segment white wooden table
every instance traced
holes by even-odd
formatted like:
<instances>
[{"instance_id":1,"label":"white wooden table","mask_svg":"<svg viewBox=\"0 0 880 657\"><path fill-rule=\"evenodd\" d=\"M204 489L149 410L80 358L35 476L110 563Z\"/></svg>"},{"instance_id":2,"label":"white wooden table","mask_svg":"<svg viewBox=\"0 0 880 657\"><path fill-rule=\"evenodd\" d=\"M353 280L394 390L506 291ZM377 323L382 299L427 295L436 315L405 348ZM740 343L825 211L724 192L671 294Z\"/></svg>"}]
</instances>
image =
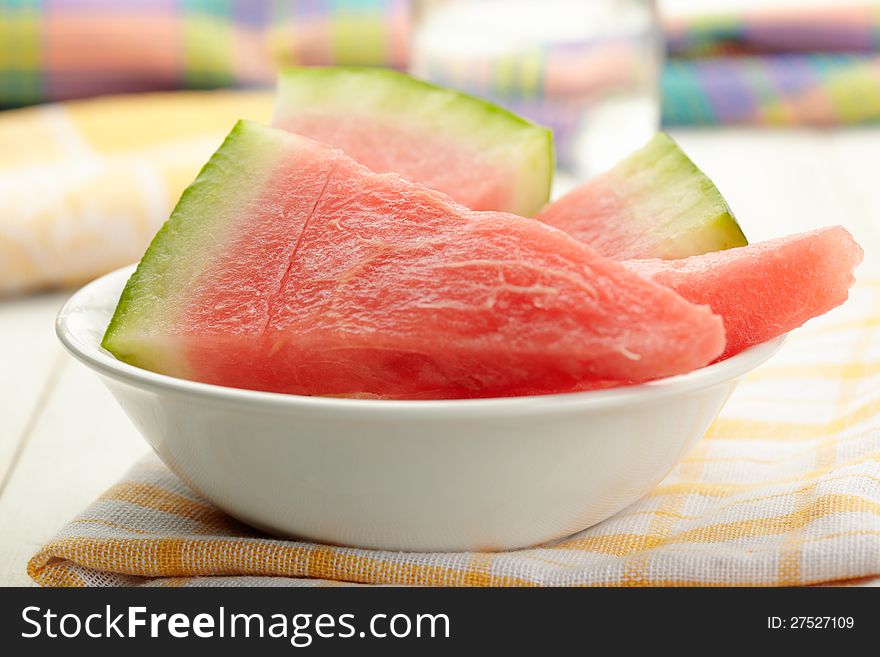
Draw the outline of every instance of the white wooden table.
<instances>
[{"instance_id":1,"label":"white wooden table","mask_svg":"<svg viewBox=\"0 0 880 657\"><path fill-rule=\"evenodd\" d=\"M24 565L43 542L112 483L148 448L97 378L63 352L53 333L53 317L69 293L53 293L0 302L0 585L30 585ZM831 130L826 132L805 130L771 131L743 129L674 131L674 136L717 184L732 205L749 238L754 241L834 223L846 225L866 249L866 262L859 275L876 275L875 246L880 247L880 127Z\"/></svg>"}]
</instances>

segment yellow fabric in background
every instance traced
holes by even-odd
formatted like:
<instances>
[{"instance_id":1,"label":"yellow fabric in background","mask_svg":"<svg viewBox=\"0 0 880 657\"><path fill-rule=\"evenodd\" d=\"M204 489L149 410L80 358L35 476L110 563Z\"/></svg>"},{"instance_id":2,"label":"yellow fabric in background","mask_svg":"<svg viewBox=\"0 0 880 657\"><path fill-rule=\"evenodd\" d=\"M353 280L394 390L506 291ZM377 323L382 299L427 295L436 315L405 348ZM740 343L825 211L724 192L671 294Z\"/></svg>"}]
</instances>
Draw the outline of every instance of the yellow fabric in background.
<instances>
[{"instance_id":1,"label":"yellow fabric in background","mask_svg":"<svg viewBox=\"0 0 880 657\"><path fill-rule=\"evenodd\" d=\"M109 97L0 112L0 296L51 287L77 285L125 264L137 261L181 194L239 117L268 122L271 116L272 92L225 91L221 92L178 92Z\"/></svg>"},{"instance_id":2,"label":"yellow fabric in background","mask_svg":"<svg viewBox=\"0 0 880 657\"><path fill-rule=\"evenodd\" d=\"M138 465L47 544L29 561L28 574L41 585L297 585L343 583L475 586L613 585L617 586L692 585L780 586L810 584L880 584L880 425L880 279L860 279L846 304L793 333L784 347L771 361L745 378L707 434L664 481L642 499L603 523L557 542L532 549L498 553L408 553L365 550L274 539L235 521L193 493L153 456Z\"/></svg>"}]
</instances>

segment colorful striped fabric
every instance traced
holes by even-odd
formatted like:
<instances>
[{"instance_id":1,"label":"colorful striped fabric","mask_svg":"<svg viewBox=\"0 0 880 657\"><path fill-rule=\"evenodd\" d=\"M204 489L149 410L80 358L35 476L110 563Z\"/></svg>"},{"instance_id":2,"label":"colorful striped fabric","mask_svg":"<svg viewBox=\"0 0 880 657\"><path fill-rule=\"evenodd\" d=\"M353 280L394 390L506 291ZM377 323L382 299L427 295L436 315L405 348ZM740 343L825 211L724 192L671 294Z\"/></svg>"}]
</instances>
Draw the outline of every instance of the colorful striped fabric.
<instances>
[{"instance_id":1,"label":"colorful striped fabric","mask_svg":"<svg viewBox=\"0 0 880 657\"><path fill-rule=\"evenodd\" d=\"M745 3L726 12L713 10L713 4L680 14L668 13L663 21L669 57L661 79L663 122L668 125L720 124L787 125L826 125L860 123L880 120L880 2L830 2L799 5L784 3Z\"/></svg>"},{"instance_id":2,"label":"colorful striped fabric","mask_svg":"<svg viewBox=\"0 0 880 657\"><path fill-rule=\"evenodd\" d=\"M0 108L103 94L186 88L270 85L279 64L353 64L406 66L411 3L404 0L129 0L121 4L105 0L0 0ZM664 25L670 58L661 78L663 122L668 125L732 123L767 124L808 124L859 123L880 118L877 88L880 84L880 3L829 3L819 6L775 8L771 2L756 9L666 15ZM596 66L588 47L582 57L567 46L558 50L565 58L562 66L527 52L521 65L506 61L486 73L485 94L509 84L511 68L526 71L529 84L538 68L549 86L532 89L535 99L519 98L522 107L556 126L561 134L572 131L580 111L566 112L570 85L587 88L610 84L613 92L640 68L627 62L627 56ZM556 94L555 70L561 72L564 93ZM560 99L544 105L544 98Z\"/></svg>"},{"instance_id":3,"label":"colorful striped fabric","mask_svg":"<svg viewBox=\"0 0 880 657\"><path fill-rule=\"evenodd\" d=\"M662 75L662 120L665 125L751 124L760 125L808 125L823 126L872 122L880 119L880 55L859 55L840 53L780 54L769 56L743 56L668 60Z\"/></svg>"},{"instance_id":4,"label":"colorful striped fabric","mask_svg":"<svg viewBox=\"0 0 880 657\"><path fill-rule=\"evenodd\" d=\"M273 539L231 519L193 493L153 457L140 463L32 557L27 570L35 581L45 586L204 585L412 584L438 586L671 585L770 586L880 582L880 331L880 278L858 281L847 304L794 333L775 359L746 378L708 433L662 483L644 498L603 523L555 543L528 550L499 553L393 553Z\"/></svg>"},{"instance_id":5,"label":"colorful striped fabric","mask_svg":"<svg viewBox=\"0 0 880 657\"><path fill-rule=\"evenodd\" d=\"M0 108L110 93L264 85L273 82L277 65L343 62L352 64L404 66L409 0L124 0L0 0Z\"/></svg>"},{"instance_id":6,"label":"colorful striped fabric","mask_svg":"<svg viewBox=\"0 0 880 657\"><path fill-rule=\"evenodd\" d=\"M673 57L710 57L722 55L785 52L828 52L873 53L880 50L880 4L828 1L822 4L809 3L799 6L785 3L780 6L769 0L761 3L742 3L733 11L717 11L712 3L706 3L697 10L683 13L667 13L664 20L667 50Z\"/></svg>"}]
</instances>

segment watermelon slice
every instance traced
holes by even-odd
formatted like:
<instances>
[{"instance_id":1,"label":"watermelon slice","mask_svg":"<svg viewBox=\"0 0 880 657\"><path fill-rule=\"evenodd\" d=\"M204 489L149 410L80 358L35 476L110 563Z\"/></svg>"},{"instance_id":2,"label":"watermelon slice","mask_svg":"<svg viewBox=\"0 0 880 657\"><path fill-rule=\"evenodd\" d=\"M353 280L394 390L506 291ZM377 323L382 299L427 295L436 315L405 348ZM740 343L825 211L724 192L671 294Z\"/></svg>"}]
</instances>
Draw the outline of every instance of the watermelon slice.
<instances>
[{"instance_id":1,"label":"watermelon slice","mask_svg":"<svg viewBox=\"0 0 880 657\"><path fill-rule=\"evenodd\" d=\"M542 209L535 218L563 230L608 257L619 259L653 258L676 259L746 245L747 241L725 200L709 178L698 169L669 136L660 132L641 149L632 154L612 168Z\"/></svg>"},{"instance_id":2,"label":"watermelon slice","mask_svg":"<svg viewBox=\"0 0 880 657\"><path fill-rule=\"evenodd\" d=\"M754 244L749 246L672 261L655 259L627 261L623 263L629 269L670 288L694 303L707 304L724 319L728 344L722 357L727 357L789 331L843 303L854 280L853 273L863 256L862 250L845 228L836 226Z\"/></svg>"},{"instance_id":3,"label":"watermelon slice","mask_svg":"<svg viewBox=\"0 0 880 657\"><path fill-rule=\"evenodd\" d=\"M298 135L240 121L183 196L128 282L102 344L121 360L165 374L228 386L311 395L358 395L388 397L471 397L562 390L589 378L640 381L693 370L716 358L725 346L721 320L706 307L694 305L542 223L503 213L471 211L439 193L391 174L374 174L340 151Z\"/></svg>"},{"instance_id":4,"label":"watermelon slice","mask_svg":"<svg viewBox=\"0 0 880 657\"><path fill-rule=\"evenodd\" d=\"M389 69L367 68L292 68L279 74L274 122L275 126L336 146L375 172L394 172L446 194L471 209L506 211L530 217L548 202L553 168L552 132L492 104L456 91L439 87Z\"/></svg>"}]
</instances>

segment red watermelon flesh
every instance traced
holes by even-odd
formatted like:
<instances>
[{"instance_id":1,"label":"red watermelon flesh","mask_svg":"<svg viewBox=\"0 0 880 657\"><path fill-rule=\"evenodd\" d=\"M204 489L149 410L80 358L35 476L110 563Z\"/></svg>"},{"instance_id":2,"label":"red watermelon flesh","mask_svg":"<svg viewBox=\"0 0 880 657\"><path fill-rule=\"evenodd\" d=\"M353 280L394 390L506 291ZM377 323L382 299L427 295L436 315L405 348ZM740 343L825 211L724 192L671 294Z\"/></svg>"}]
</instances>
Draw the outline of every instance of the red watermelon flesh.
<instances>
[{"instance_id":1,"label":"red watermelon flesh","mask_svg":"<svg viewBox=\"0 0 880 657\"><path fill-rule=\"evenodd\" d=\"M228 386L311 395L355 395L397 398L457 398L563 390L590 378L641 381L689 371L717 358L724 346L722 321L706 307L696 305L606 259L556 229L506 213L471 211L445 196L392 174L374 174L337 150L297 135L241 121L185 194L128 283L102 344L120 359L158 372Z\"/></svg>"},{"instance_id":2,"label":"red watermelon flesh","mask_svg":"<svg viewBox=\"0 0 880 657\"><path fill-rule=\"evenodd\" d=\"M530 217L548 202L554 161L551 131L488 102L451 89L440 87L389 69L362 67L300 67L282 70L278 79L274 125L344 150L352 158L376 172L393 172L446 194L471 209L510 212Z\"/></svg>"},{"instance_id":3,"label":"red watermelon flesh","mask_svg":"<svg viewBox=\"0 0 880 657\"><path fill-rule=\"evenodd\" d=\"M510 204L511 190L515 188L515 171L509 162L487 162L461 144L452 143L441 135L429 134L418 134L413 130L369 117L359 117L355 122L349 116L346 121L338 116L323 114L317 116L305 115L290 118L278 127L341 148L351 157L376 172L399 172L407 178L446 193L468 207L481 210L503 208ZM467 171L467 184L463 184L462 171Z\"/></svg>"},{"instance_id":4,"label":"red watermelon flesh","mask_svg":"<svg viewBox=\"0 0 880 657\"><path fill-rule=\"evenodd\" d=\"M854 280L853 274L864 253L846 228L835 226L741 247L672 261L656 259L624 261L626 268L672 289L693 303L709 305L724 321L728 340L722 359L789 331L843 303Z\"/></svg>"}]
</instances>

